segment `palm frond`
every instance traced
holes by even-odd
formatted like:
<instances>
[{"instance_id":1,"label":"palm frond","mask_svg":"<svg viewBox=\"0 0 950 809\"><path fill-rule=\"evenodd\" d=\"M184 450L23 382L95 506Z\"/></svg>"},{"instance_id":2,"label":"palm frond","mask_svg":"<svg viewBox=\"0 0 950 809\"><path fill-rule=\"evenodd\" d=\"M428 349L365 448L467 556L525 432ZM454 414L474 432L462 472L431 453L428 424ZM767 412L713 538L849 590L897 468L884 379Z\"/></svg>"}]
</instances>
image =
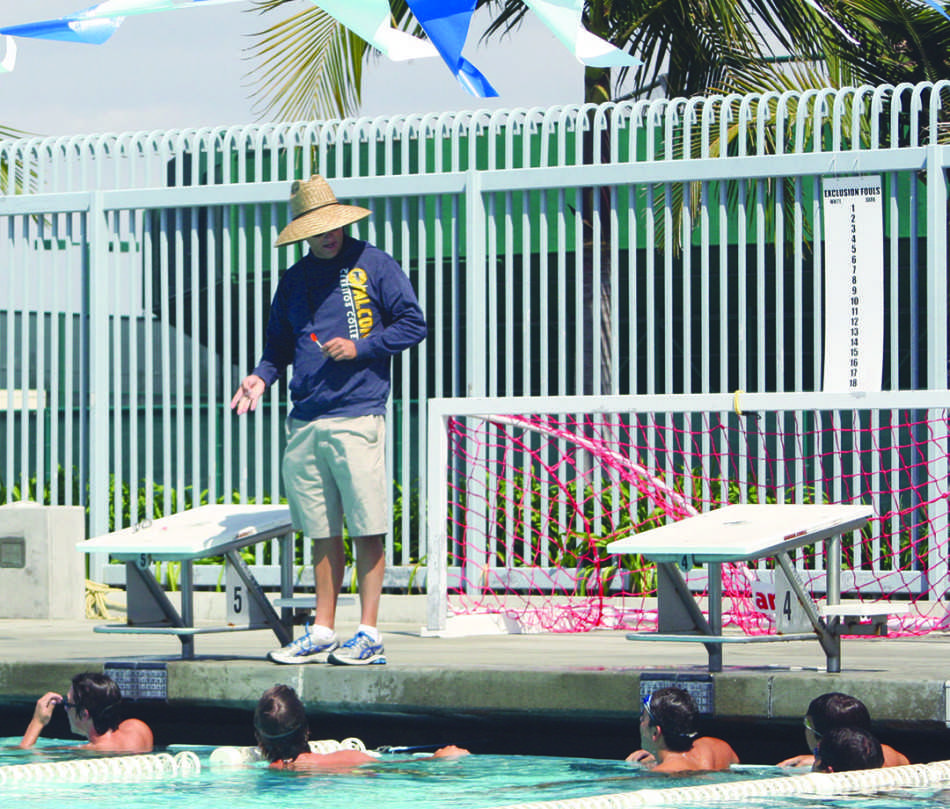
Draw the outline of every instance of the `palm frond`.
<instances>
[{"instance_id":1,"label":"palm frond","mask_svg":"<svg viewBox=\"0 0 950 809\"><path fill-rule=\"evenodd\" d=\"M945 77L950 69L950 21L934 9L911 0L848 0L848 11L859 26L861 45L845 51L844 58L851 62L863 82L874 84L928 81L937 81Z\"/></svg>"},{"instance_id":2,"label":"palm frond","mask_svg":"<svg viewBox=\"0 0 950 809\"><path fill-rule=\"evenodd\" d=\"M318 8L314 7L297 13L252 36L255 40L250 49L251 57L257 64L247 73L253 87L251 96L255 101L255 112L264 117L306 120L350 116L359 108L364 53L368 44ZM280 0L264 0L257 5L265 12L278 8L283 4Z\"/></svg>"}]
</instances>

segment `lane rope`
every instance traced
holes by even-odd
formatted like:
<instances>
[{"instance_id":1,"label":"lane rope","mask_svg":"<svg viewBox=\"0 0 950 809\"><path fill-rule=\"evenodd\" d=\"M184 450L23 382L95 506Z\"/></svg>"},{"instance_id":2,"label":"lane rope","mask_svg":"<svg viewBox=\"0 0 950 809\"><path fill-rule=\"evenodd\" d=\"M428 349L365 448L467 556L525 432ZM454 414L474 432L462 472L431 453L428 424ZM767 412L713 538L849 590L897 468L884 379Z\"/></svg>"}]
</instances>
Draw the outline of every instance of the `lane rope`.
<instances>
[{"instance_id":1,"label":"lane rope","mask_svg":"<svg viewBox=\"0 0 950 809\"><path fill-rule=\"evenodd\" d=\"M255 763L262 760L261 752L258 747L223 746L214 749L211 753L209 759L209 766L242 766ZM330 739L320 740L310 740L309 745L312 753L326 754L341 750L358 750L366 752L365 744L359 739L354 737L349 737L339 741Z\"/></svg>"},{"instance_id":2,"label":"lane rope","mask_svg":"<svg viewBox=\"0 0 950 809\"><path fill-rule=\"evenodd\" d=\"M200 758L192 751L182 751L175 755L164 753L95 758L88 758L14 765L0 767L0 785L55 781L77 783L131 781L165 779L195 775L201 772Z\"/></svg>"},{"instance_id":3,"label":"lane rope","mask_svg":"<svg viewBox=\"0 0 950 809\"><path fill-rule=\"evenodd\" d=\"M511 804L495 809L640 809L644 807L677 807L713 803L733 802L765 797L819 796L823 797L872 792L890 789L937 786L950 782L950 761L945 760L926 764L916 764L896 767L837 773L812 773L771 778L661 789L642 789L629 792L545 802Z\"/></svg>"}]
</instances>

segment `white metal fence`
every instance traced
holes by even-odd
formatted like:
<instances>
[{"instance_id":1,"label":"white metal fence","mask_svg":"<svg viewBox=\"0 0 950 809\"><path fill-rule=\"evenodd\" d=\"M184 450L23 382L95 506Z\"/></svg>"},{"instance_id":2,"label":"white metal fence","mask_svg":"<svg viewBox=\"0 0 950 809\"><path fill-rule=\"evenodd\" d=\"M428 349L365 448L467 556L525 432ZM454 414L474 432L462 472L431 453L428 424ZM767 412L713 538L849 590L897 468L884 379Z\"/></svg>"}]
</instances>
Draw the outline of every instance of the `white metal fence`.
<instances>
[{"instance_id":1,"label":"white metal fence","mask_svg":"<svg viewBox=\"0 0 950 809\"><path fill-rule=\"evenodd\" d=\"M947 147L942 144L950 82L935 84L500 111L0 141L0 346L0 502L26 498L87 505L90 536L203 500L272 500L280 496L279 465L287 385L276 385L254 418L238 421L228 410L229 395L260 353L270 296L296 249L270 246L285 217L290 180L319 171L331 179L339 198L368 205L375 215L352 230L394 254L410 275L430 323L428 340L395 362L390 455L396 506L388 546L391 585L406 584L426 557L426 401L433 397L549 396L814 391L820 387L823 340L820 180L828 175L879 174L885 193L885 390L947 387ZM268 548L260 548L255 569L262 581L277 581ZM121 570L97 560L92 575L121 581ZM214 584L221 572L212 565L197 580Z\"/></svg>"}]
</instances>

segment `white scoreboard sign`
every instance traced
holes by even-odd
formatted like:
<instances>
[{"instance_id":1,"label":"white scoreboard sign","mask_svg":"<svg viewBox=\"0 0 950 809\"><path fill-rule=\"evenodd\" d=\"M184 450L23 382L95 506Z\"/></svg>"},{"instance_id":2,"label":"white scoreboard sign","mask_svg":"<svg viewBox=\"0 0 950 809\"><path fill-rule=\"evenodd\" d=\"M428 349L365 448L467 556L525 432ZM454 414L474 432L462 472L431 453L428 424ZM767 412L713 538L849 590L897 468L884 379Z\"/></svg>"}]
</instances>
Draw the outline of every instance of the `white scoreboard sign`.
<instances>
[{"instance_id":1,"label":"white scoreboard sign","mask_svg":"<svg viewBox=\"0 0 950 809\"><path fill-rule=\"evenodd\" d=\"M827 392L881 391L882 382L884 308L883 299L883 232L881 176L840 177L823 179L825 324L823 390Z\"/></svg>"}]
</instances>

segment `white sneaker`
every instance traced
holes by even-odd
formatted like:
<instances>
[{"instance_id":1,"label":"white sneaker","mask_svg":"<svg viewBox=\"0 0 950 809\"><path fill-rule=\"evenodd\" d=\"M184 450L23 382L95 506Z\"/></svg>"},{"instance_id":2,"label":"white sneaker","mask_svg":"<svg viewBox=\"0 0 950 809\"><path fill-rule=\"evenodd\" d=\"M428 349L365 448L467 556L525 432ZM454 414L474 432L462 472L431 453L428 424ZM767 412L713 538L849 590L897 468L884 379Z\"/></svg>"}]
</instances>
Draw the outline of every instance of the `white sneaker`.
<instances>
[{"instance_id":1,"label":"white sneaker","mask_svg":"<svg viewBox=\"0 0 950 809\"><path fill-rule=\"evenodd\" d=\"M384 655L384 648L381 640L377 641L372 639L368 634L359 630L354 637L349 640L336 650L330 653L328 657L328 662L337 665L355 665L386 664L386 659Z\"/></svg>"},{"instance_id":2,"label":"white sneaker","mask_svg":"<svg viewBox=\"0 0 950 809\"><path fill-rule=\"evenodd\" d=\"M288 664L326 663L328 654L338 648L340 644L335 632L329 640L319 641L310 633L310 628L308 624L304 635L281 648L269 651L267 657L275 663Z\"/></svg>"}]
</instances>

